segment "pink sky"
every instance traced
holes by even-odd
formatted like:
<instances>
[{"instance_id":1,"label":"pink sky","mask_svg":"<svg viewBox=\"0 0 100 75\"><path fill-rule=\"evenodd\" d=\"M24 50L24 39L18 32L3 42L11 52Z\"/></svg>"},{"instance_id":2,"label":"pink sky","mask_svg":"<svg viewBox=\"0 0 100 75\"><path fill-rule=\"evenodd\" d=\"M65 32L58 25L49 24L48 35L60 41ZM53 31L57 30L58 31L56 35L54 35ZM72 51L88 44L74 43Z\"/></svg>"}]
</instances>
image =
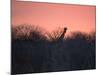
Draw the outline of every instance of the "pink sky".
<instances>
[{"instance_id":1,"label":"pink sky","mask_svg":"<svg viewBox=\"0 0 100 75\"><path fill-rule=\"evenodd\" d=\"M91 6L87 5L88 6L82 5L78 5L64 4L60 4L48 3L32 2L13 2L12 7L12 25L27 24L31 24L36 26L37 25L43 28L48 31L50 31L54 30L58 27L66 27L64 26L68 27L68 31L70 32L71 30L71 32L76 31L88 32L95 31L96 21L95 22L96 16L96 8L95 6Z\"/></svg>"}]
</instances>

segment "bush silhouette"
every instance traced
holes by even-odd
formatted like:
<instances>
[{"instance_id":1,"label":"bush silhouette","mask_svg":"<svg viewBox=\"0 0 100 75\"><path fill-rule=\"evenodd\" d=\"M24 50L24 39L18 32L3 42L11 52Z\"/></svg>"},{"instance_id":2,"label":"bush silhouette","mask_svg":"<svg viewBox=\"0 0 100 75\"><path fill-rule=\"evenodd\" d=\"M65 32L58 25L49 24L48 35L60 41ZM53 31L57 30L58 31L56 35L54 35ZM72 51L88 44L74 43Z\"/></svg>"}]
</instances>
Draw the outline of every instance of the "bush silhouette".
<instances>
[{"instance_id":1,"label":"bush silhouette","mask_svg":"<svg viewBox=\"0 0 100 75\"><path fill-rule=\"evenodd\" d=\"M64 36L66 35L62 33L66 33L67 28L65 26L64 30L63 28L59 28L54 31L51 33L47 33L47 34L49 41L53 42L56 41L54 42L59 41L62 39L63 41L64 37L63 39L62 34Z\"/></svg>"},{"instance_id":2,"label":"bush silhouette","mask_svg":"<svg viewBox=\"0 0 100 75\"><path fill-rule=\"evenodd\" d=\"M21 25L13 27L12 28L12 39L17 39L22 40L20 39L25 40L25 39L28 40L36 40L45 39L47 37L43 36L42 29L36 26L29 25L25 24Z\"/></svg>"}]
</instances>

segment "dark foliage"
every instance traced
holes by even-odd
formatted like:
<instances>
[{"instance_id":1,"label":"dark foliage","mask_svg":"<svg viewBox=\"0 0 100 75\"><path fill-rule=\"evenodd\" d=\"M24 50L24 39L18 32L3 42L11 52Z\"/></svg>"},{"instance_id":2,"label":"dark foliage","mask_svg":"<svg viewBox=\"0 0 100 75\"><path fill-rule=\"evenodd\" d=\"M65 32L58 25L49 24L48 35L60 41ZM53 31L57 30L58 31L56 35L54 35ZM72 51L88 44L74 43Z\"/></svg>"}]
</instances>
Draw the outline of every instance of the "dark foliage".
<instances>
[{"instance_id":1,"label":"dark foliage","mask_svg":"<svg viewBox=\"0 0 100 75\"><path fill-rule=\"evenodd\" d=\"M23 25L21 26L13 27L12 30L12 74L16 74L31 73L49 72L60 71L78 70L91 69L95 69L95 33L87 34L79 32L76 32L72 33L70 37L63 38L63 39L59 41L58 39L62 32L62 31L53 32L53 34L47 34L49 36L45 36L46 34L42 33L42 32L41 28L30 26Z\"/></svg>"}]
</instances>

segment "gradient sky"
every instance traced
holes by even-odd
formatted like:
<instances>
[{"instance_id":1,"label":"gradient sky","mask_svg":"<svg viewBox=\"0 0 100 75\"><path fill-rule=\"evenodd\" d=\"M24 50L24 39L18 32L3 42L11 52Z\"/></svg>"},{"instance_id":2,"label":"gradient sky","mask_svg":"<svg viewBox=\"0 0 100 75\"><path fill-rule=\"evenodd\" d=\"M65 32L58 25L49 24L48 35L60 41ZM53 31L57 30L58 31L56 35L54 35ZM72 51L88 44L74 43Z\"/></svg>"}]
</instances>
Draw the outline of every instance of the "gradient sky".
<instances>
[{"instance_id":1,"label":"gradient sky","mask_svg":"<svg viewBox=\"0 0 100 75\"><path fill-rule=\"evenodd\" d=\"M12 5L12 25L29 24L35 25L36 27L36 25L41 27L50 32L53 30L54 30L59 27L65 27L65 25L68 29L68 32L78 31L87 32L95 31L96 21L95 22L96 16L96 8L95 6L91 6L87 5L88 6L83 5L79 5L63 4L48 3L32 2L20 2L18 1L16 2L13 0Z\"/></svg>"}]
</instances>

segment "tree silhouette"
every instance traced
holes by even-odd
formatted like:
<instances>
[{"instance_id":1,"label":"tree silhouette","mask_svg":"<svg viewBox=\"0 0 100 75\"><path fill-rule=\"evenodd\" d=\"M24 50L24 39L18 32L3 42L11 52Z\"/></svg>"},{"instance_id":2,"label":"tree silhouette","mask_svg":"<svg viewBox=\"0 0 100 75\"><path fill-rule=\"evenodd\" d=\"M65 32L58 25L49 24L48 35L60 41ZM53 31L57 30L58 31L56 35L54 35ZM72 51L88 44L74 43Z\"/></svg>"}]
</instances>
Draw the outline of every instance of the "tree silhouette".
<instances>
[{"instance_id":1,"label":"tree silhouette","mask_svg":"<svg viewBox=\"0 0 100 75\"><path fill-rule=\"evenodd\" d=\"M48 39L51 41L58 41L59 39L59 41L63 40L67 29L66 27L64 28L59 28L55 31L54 31L51 33L47 33Z\"/></svg>"}]
</instances>

